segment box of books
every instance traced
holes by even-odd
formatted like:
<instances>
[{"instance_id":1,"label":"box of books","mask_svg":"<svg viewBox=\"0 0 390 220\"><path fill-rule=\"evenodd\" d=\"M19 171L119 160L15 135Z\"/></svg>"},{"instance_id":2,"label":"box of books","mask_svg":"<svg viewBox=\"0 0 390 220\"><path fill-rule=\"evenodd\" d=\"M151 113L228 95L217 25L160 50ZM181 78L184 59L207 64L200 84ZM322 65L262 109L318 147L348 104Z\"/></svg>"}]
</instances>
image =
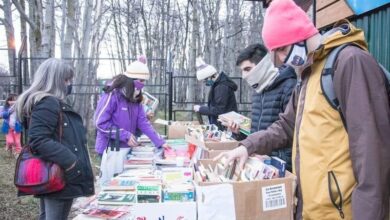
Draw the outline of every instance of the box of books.
<instances>
[{"instance_id":1,"label":"box of books","mask_svg":"<svg viewBox=\"0 0 390 220\"><path fill-rule=\"evenodd\" d=\"M187 127L191 126L195 126L199 125L199 122L197 121L170 121L159 119L158 119L154 121L154 123L164 125L166 125L168 129L167 134L167 138L170 139L183 139L185 136Z\"/></svg>"},{"instance_id":2,"label":"box of books","mask_svg":"<svg viewBox=\"0 0 390 220\"><path fill-rule=\"evenodd\" d=\"M233 139L226 138L224 134L222 135L221 139L217 141L207 140L206 141L200 137L195 135L186 134L185 139L187 142L195 145L199 147L200 147L206 151L211 151L216 150L221 151L219 150L225 151L234 149L238 147L239 142Z\"/></svg>"},{"instance_id":3,"label":"box of books","mask_svg":"<svg viewBox=\"0 0 390 220\"><path fill-rule=\"evenodd\" d=\"M288 220L293 219L294 201L296 182L296 176L285 170L285 177L278 177L278 168L258 161L266 161L261 158L252 158L252 161L246 163L244 169L241 173L236 169L238 165L235 161L226 167L212 160L199 160L197 165L194 166L195 172L194 176L195 182L198 207L198 218L207 219L211 210L214 214L223 216L227 214L227 210L229 210L229 216L236 216L232 219L242 220L247 219Z\"/></svg>"},{"instance_id":4,"label":"box of books","mask_svg":"<svg viewBox=\"0 0 390 220\"><path fill-rule=\"evenodd\" d=\"M203 158L206 159L212 159L216 157L220 154L229 151L227 150L212 150L208 151L205 151L203 154Z\"/></svg>"}]
</instances>

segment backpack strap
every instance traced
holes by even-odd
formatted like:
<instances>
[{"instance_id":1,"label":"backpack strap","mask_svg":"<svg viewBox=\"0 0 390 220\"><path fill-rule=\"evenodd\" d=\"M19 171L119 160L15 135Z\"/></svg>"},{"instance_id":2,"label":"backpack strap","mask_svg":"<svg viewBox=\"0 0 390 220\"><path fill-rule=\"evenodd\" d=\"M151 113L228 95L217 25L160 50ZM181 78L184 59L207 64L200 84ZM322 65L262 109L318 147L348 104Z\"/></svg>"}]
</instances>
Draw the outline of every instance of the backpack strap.
<instances>
[{"instance_id":1,"label":"backpack strap","mask_svg":"<svg viewBox=\"0 0 390 220\"><path fill-rule=\"evenodd\" d=\"M338 111L340 115L345 128L347 128L345 118L341 110L341 107L338 99L335 93L334 84L333 85L334 71L334 64L341 50L348 46L353 45L351 44L344 44L342 45L337 47L332 50L327 57L325 63L321 76L321 88L325 97L328 102L332 107L333 108Z\"/></svg>"},{"instance_id":2,"label":"backpack strap","mask_svg":"<svg viewBox=\"0 0 390 220\"><path fill-rule=\"evenodd\" d=\"M322 71L321 78L321 88L325 97L328 102L334 109L338 111L340 115L345 128L347 129L345 118L342 112L340 104L335 92L333 81L334 73L334 64L341 50L348 46L355 46L360 47L354 44L348 43L339 46L335 48L331 51L326 59L324 67ZM387 92L389 97L389 103L390 101L390 72L384 67L379 63L378 63L385 77L386 85Z\"/></svg>"}]
</instances>

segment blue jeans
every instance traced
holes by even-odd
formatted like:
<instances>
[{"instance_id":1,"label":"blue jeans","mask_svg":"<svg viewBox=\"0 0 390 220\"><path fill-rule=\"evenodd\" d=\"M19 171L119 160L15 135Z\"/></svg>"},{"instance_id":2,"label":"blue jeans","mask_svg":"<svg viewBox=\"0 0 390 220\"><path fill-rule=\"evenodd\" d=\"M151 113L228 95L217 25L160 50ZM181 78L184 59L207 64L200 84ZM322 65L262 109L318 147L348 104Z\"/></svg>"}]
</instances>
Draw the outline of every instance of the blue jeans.
<instances>
[{"instance_id":1,"label":"blue jeans","mask_svg":"<svg viewBox=\"0 0 390 220\"><path fill-rule=\"evenodd\" d=\"M63 199L44 198L40 198L40 213L39 220L67 220L73 201L73 199Z\"/></svg>"}]
</instances>

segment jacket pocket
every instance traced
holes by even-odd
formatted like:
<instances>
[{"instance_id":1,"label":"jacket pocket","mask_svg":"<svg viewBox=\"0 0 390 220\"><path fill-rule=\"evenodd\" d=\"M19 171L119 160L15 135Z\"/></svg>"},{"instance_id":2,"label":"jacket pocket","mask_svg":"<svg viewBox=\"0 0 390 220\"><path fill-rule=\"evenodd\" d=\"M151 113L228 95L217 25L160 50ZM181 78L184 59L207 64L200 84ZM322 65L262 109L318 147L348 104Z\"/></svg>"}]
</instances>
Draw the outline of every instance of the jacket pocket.
<instances>
[{"instance_id":1,"label":"jacket pocket","mask_svg":"<svg viewBox=\"0 0 390 220\"><path fill-rule=\"evenodd\" d=\"M343 199L341 191L336 177L333 171L328 171L328 186L329 196L332 203L335 208L337 209L339 213L341 218L344 219L343 204Z\"/></svg>"},{"instance_id":2,"label":"jacket pocket","mask_svg":"<svg viewBox=\"0 0 390 220\"><path fill-rule=\"evenodd\" d=\"M81 174L82 170L80 164L80 163L77 159L75 166L71 169L67 171L65 171L65 179L66 183L74 183L82 173Z\"/></svg>"}]
</instances>

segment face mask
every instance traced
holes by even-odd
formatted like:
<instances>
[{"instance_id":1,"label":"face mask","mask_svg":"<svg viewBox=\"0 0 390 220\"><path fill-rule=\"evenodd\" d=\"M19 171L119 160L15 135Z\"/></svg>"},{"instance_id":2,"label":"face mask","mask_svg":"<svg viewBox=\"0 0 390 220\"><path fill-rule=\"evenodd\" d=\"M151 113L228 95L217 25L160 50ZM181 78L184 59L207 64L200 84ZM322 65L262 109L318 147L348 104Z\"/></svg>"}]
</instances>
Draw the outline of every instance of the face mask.
<instances>
[{"instance_id":1,"label":"face mask","mask_svg":"<svg viewBox=\"0 0 390 220\"><path fill-rule=\"evenodd\" d=\"M293 67L293 68L297 68L301 67L306 63L307 59L307 51L306 44L305 42L301 42L293 45L292 46L289 54L286 58L284 62L284 63Z\"/></svg>"},{"instance_id":2,"label":"face mask","mask_svg":"<svg viewBox=\"0 0 390 220\"><path fill-rule=\"evenodd\" d=\"M143 89L144 85L144 83L139 80L134 80L133 82L135 89L140 91L141 90Z\"/></svg>"},{"instance_id":3,"label":"face mask","mask_svg":"<svg viewBox=\"0 0 390 220\"><path fill-rule=\"evenodd\" d=\"M214 83L214 81L210 79L206 79L208 80L205 80L205 85L208 86L212 86Z\"/></svg>"},{"instance_id":4,"label":"face mask","mask_svg":"<svg viewBox=\"0 0 390 220\"><path fill-rule=\"evenodd\" d=\"M70 84L66 86L66 95L70 95L72 92L72 84Z\"/></svg>"},{"instance_id":5,"label":"face mask","mask_svg":"<svg viewBox=\"0 0 390 220\"><path fill-rule=\"evenodd\" d=\"M267 54L249 73L243 76L243 80L244 78L252 88L256 90L257 93L259 93L272 84L277 77L279 73L278 69L274 66L272 62L269 54Z\"/></svg>"}]
</instances>

